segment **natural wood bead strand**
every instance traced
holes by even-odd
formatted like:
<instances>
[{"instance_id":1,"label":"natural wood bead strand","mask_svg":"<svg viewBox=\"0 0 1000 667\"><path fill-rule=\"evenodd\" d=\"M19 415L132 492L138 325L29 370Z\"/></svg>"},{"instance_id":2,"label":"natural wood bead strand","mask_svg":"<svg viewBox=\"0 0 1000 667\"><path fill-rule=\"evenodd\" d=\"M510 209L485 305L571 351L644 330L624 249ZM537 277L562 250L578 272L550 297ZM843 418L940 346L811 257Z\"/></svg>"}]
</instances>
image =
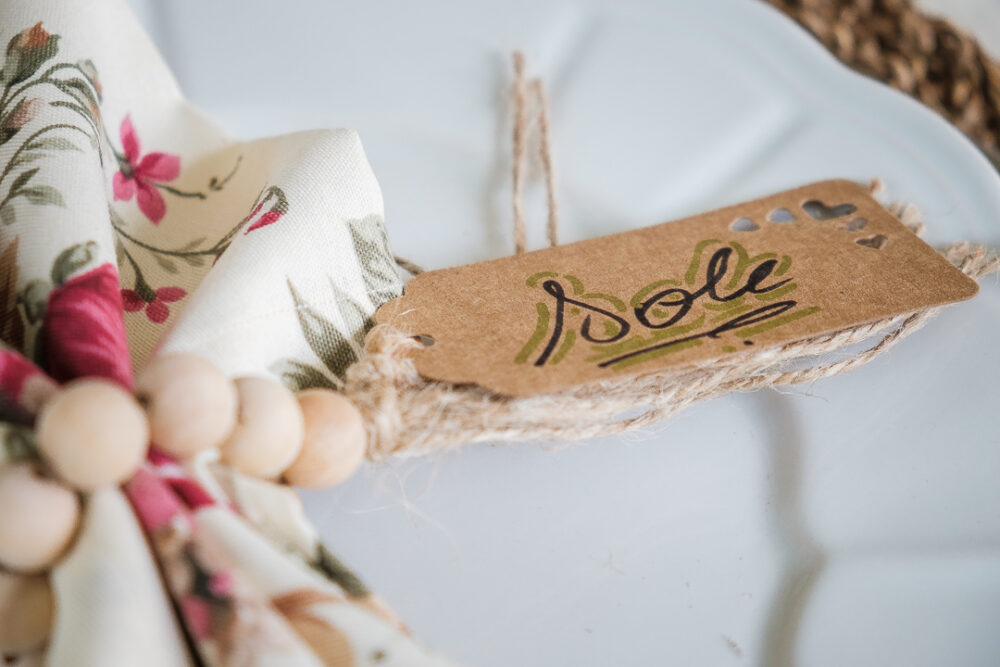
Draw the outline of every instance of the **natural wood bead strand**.
<instances>
[{"instance_id":1,"label":"natural wood bead strand","mask_svg":"<svg viewBox=\"0 0 1000 667\"><path fill-rule=\"evenodd\" d=\"M62 554L74 537L80 513L78 496L57 481L43 477L34 463L26 462L5 464L0 468L0 566L19 572L34 572L46 569Z\"/></svg>"},{"instance_id":2,"label":"natural wood bead strand","mask_svg":"<svg viewBox=\"0 0 1000 667\"><path fill-rule=\"evenodd\" d=\"M137 396L145 403L149 420L153 446L178 458L187 459L202 451L218 447L230 434L236 422L237 394L232 382L213 364L195 355L178 353L160 356L153 359L140 375L137 382Z\"/></svg>"},{"instance_id":3,"label":"natural wood bead strand","mask_svg":"<svg viewBox=\"0 0 1000 667\"><path fill-rule=\"evenodd\" d=\"M259 377L242 377L234 381L239 398L238 415L236 425L229 437L220 448L222 462L245 474L263 478L271 478L277 476L295 460L302 447L304 432L303 417L295 395L283 385L275 381Z\"/></svg>"},{"instance_id":4,"label":"natural wood bead strand","mask_svg":"<svg viewBox=\"0 0 1000 667\"><path fill-rule=\"evenodd\" d=\"M297 397L305 422L305 438L301 452L294 462L284 473L285 480L294 485L309 488L319 488L338 484L349 478L360 465L364 457L366 446L366 431L361 414L352 402L339 393L324 389L311 389L299 393Z\"/></svg>"},{"instance_id":5,"label":"natural wood bead strand","mask_svg":"<svg viewBox=\"0 0 1000 667\"><path fill-rule=\"evenodd\" d=\"M137 401L117 384L101 379L81 379L68 384L44 405L36 426L37 445L42 455L59 476L77 489L91 491L103 486L121 483L131 475L144 459L149 441L149 429L145 415Z\"/></svg>"}]
</instances>

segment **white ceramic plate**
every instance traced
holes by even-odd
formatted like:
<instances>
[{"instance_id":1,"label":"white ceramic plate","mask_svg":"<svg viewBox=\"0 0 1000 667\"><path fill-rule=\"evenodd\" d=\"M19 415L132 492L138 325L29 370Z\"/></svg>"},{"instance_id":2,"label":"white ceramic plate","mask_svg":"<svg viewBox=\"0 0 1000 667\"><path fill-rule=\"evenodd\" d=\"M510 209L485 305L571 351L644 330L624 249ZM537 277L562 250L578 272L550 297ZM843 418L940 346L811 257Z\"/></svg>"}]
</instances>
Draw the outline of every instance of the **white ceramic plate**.
<instances>
[{"instance_id":1,"label":"white ceramic plate","mask_svg":"<svg viewBox=\"0 0 1000 667\"><path fill-rule=\"evenodd\" d=\"M419 637L447 654L475 665L1000 665L1000 437L996 418L1000 289L991 277L976 300L951 308L923 331L863 370L794 390L735 396L699 406L660 428L553 452L537 446L471 447L452 454L370 468L341 489L306 495L309 511L333 547L397 608ZM173 0L170 4L135 2L191 99L239 134L257 136L319 126L348 126L359 130L384 191L389 232L396 251L432 268L510 253L507 101L508 51L519 46L550 88L559 191L566 241L652 224L827 177L885 178L893 195L923 208L932 242L969 239L1000 245L1000 179L976 150L948 125L913 101L847 71L785 17L751 0L422 2L332 3ZM531 192L532 242L542 243L542 198Z\"/></svg>"}]
</instances>

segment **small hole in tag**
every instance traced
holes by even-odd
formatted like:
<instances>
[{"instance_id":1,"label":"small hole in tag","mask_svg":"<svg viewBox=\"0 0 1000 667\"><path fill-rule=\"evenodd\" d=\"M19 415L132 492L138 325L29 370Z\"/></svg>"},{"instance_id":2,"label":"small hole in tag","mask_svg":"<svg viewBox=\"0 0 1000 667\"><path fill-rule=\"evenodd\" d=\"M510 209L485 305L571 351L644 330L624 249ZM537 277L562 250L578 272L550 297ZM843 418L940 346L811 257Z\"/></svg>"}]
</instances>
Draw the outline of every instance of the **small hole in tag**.
<instances>
[{"instance_id":1,"label":"small hole in tag","mask_svg":"<svg viewBox=\"0 0 1000 667\"><path fill-rule=\"evenodd\" d=\"M777 223L785 223L792 222L796 220L795 216L786 208L779 208L772 211L768 214L768 220Z\"/></svg>"},{"instance_id":2,"label":"small hole in tag","mask_svg":"<svg viewBox=\"0 0 1000 667\"><path fill-rule=\"evenodd\" d=\"M859 239L856 240L856 244L875 249L882 249L888 242L888 238L884 235L878 234L873 236Z\"/></svg>"},{"instance_id":3,"label":"small hole in tag","mask_svg":"<svg viewBox=\"0 0 1000 667\"><path fill-rule=\"evenodd\" d=\"M867 219L859 217L860 218L855 218L841 225L841 228L847 231L858 231L866 227L868 222Z\"/></svg>"},{"instance_id":4,"label":"small hole in tag","mask_svg":"<svg viewBox=\"0 0 1000 667\"><path fill-rule=\"evenodd\" d=\"M429 347L435 344L435 340L432 336L424 334L419 334L411 337L415 340L420 343L425 347Z\"/></svg>"},{"instance_id":5,"label":"small hole in tag","mask_svg":"<svg viewBox=\"0 0 1000 667\"><path fill-rule=\"evenodd\" d=\"M758 230L759 226L750 219L745 217L741 217L733 221L730 227L732 231L749 232Z\"/></svg>"},{"instance_id":6,"label":"small hole in tag","mask_svg":"<svg viewBox=\"0 0 1000 667\"><path fill-rule=\"evenodd\" d=\"M818 200L809 200L802 204L803 210L813 218L818 221L823 221L842 217L856 212L857 208L852 204L846 203L829 206Z\"/></svg>"}]
</instances>

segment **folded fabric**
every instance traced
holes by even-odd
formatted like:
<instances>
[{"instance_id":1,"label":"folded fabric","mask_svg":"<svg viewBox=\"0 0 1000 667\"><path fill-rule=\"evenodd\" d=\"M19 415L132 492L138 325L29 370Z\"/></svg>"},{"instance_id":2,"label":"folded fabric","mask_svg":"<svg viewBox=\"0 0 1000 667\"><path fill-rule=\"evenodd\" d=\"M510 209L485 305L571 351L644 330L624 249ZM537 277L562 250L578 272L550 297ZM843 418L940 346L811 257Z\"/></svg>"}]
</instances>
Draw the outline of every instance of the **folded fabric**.
<instances>
[{"instance_id":1,"label":"folded fabric","mask_svg":"<svg viewBox=\"0 0 1000 667\"><path fill-rule=\"evenodd\" d=\"M131 388L133 376L155 353L181 351L204 356L229 375L270 375L294 389L341 386L344 369L357 358L374 310L402 290L382 224L382 197L356 134L348 130L315 131L250 142L236 141L191 106L122 0L84 3L14 0L3 7L0 39L7 45L0 72L0 239L0 463L31 453L29 422L59 382L96 375ZM153 451L149 460L121 490L105 488L86 497L82 527L71 549L50 573L57 611L47 650L17 657L25 664L120 665L146 664L445 665L414 642L389 609L319 542L291 489L201 460L184 466Z\"/></svg>"}]
</instances>

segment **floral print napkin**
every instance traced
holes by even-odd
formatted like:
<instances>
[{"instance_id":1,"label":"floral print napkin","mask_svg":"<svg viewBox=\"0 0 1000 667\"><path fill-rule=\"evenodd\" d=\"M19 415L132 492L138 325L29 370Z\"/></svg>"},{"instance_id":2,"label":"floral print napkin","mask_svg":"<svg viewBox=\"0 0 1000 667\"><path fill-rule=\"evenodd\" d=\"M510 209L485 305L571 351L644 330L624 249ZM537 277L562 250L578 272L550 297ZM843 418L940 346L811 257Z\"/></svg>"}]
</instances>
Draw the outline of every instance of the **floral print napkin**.
<instances>
[{"instance_id":1,"label":"floral print napkin","mask_svg":"<svg viewBox=\"0 0 1000 667\"><path fill-rule=\"evenodd\" d=\"M185 101L172 77L122 0L64 3L53 0L11 0L0 11L0 168L0 463L31 453L31 419L56 383L97 374L131 388L134 373L157 351L185 351L205 356L230 375L267 374L294 388L341 386L344 369L357 357L375 308L402 290L382 224L382 198L356 133L346 130L313 131L250 142L233 139ZM76 543L51 573L58 611L51 640L42 654L11 657L26 664L85 665L445 665L414 642L393 614L317 538L292 490L205 461L184 465L153 452L147 463L124 487L91 494Z\"/></svg>"}]
</instances>

